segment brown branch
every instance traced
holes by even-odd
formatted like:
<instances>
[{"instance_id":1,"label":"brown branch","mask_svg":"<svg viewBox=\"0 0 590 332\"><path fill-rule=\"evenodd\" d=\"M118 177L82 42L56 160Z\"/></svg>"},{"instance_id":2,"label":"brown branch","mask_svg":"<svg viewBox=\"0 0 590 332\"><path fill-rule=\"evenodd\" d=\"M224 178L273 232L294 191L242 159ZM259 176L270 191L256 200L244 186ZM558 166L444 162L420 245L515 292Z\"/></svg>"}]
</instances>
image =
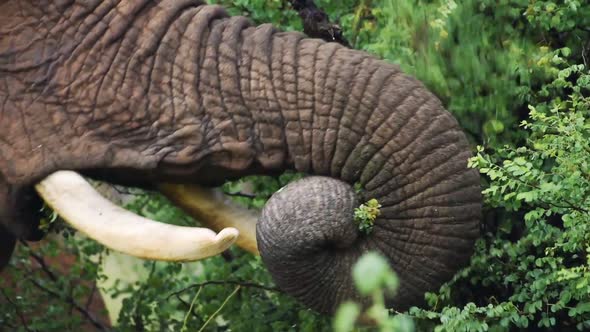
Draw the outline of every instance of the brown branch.
<instances>
[{"instance_id":1,"label":"brown branch","mask_svg":"<svg viewBox=\"0 0 590 332\"><path fill-rule=\"evenodd\" d=\"M224 192L225 195L233 197L241 197L245 198L254 199L258 197L257 195L240 192L233 193L229 192Z\"/></svg>"},{"instance_id":2,"label":"brown branch","mask_svg":"<svg viewBox=\"0 0 590 332\"><path fill-rule=\"evenodd\" d=\"M89 310L94 298L97 288L97 284L98 283L94 282L92 288L85 305L85 310Z\"/></svg>"},{"instance_id":3,"label":"brown branch","mask_svg":"<svg viewBox=\"0 0 590 332\"><path fill-rule=\"evenodd\" d=\"M58 280L57 276L51 270L46 263L44 259L40 256L31 251L30 256L40 265L41 269L53 282L57 282Z\"/></svg>"},{"instance_id":4,"label":"brown branch","mask_svg":"<svg viewBox=\"0 0 590 332\"><path fill-rule=\"evenodd\" d=\"M251 288L263 290L280 293L281 292L277 287L273 287L254 283L231 280L220 280L216 281L212 279L211 281L207 281L200 283L193 284L189 286L178 291L172 293L168 295L167 300L173 296L177 296L191 289L211 285L229 285L240 286L246 288Z\"/></svg>"},{"instance_id":5,"label":"brown branch","mask_svg":"<svg viewBox=\"0 0 590 332\"><path fill-rule=\"evenodd\" d=\"M293 8L298 12L303 24L304 31L309 37L322 39L329 42L336 42L350 48L350 43L346 40L342 34L342 29L338 24L330 22L328 15L314 4L313 0L289 0L289 2Z\"/></svg>"}]
</instances>

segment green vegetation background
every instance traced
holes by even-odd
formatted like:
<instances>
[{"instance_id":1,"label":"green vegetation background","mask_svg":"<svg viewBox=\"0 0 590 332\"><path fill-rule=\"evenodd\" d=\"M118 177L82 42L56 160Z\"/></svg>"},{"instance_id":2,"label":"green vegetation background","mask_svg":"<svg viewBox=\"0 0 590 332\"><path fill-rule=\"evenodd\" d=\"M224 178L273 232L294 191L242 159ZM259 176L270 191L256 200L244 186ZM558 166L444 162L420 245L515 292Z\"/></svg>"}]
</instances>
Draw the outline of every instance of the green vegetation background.
<instances>
[{"instance_id":1,"label":"green vegetation background","mask_svg":"<svg viewBox=\"0 0 590 332\"><path fill-rule=\"evenodd\" d=\"M418 331L496 331L531 329L562 331L590 329L590 85L590 4L585 1L489 0L474 1L378 0L317 0L317 4L340 23L345 34L355 48L365 50L398 64L407 72L422 80L457 118L473 142L475 157L468 163L480 169L486 202L481 236L470 264L439 290L425 295L427 306L408 310ZM187 268L179 264L144 262L148 273L145 280L132 284L119 283L104 292L126 297L117 323L119 331L137 331L139 327L156 331L200 330L211 331L327 331L332 329L330 318L318 316L274 290L230 284L195 286L169 298L172 293L193 284L213 280L245 281L272 288L271 279L258 259L235 248L230 259L219 257L203 261L200 275L186 273ZM28 286L18 292L4 288L0 302L0 326L11 326L18 330L58 331L75 330L84 319L72 314L71 293L81 298L93 291L74 280L92 280L103 275L100 266L83 257L105 255L105 249L91 242L76 240L70 236L65 241L67 248L81 255L74 273L52 280L46 276L30 274L30 249L22 245L11 263L21 268L11 270L13 277L26 283L32 279L55 292L51 295L38 287ZM296 13L286 8L283 0L222 0L231 13L247 15L257 22L270 22L286 30L302 30ZM151 194L139 197L129 208L160 220L191 223L189 219L159 196ZM286 174L278 178L252 178L257 197L240 199L251 206L261 206L270 195L296 175ZM40 255L58 255L57 243L48 242ZM20 315L34 312L25 328L19 319ZM238 182L225 185L228 191L240 190ZM49 305L40 313L35 308L45 301Z\"/></svg>"}]
</instances>

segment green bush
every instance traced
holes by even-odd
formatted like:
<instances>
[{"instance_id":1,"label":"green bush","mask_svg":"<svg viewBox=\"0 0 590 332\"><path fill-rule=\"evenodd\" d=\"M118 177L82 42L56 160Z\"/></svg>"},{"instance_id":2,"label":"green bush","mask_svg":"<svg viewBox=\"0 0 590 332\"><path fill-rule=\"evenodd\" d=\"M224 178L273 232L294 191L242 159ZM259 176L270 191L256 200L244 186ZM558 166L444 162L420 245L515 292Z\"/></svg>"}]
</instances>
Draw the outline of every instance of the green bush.
<instances>
[{"instance_id":1,"label":"green bush","mask_svg":"<svg viewBox=\"0 0 590 332\"><path fill-rule=\"evenodd\" d=\"M583 65L568 65L563 63L554 82L544 86L546 90L559 95L570 95L563 99L557 97L530 107L530 120L522 121L521 126L528 131L529 137L524 145L517 147L509 145L487 151L480 147L476 156L470 160L470 165L478 168L490 181L484 192L487 206L513 212L499 217L497 228L492 232L486 232L479 242L470 266L459 274L437 294L427 294L430 310L412 309L414 317L438 320L442 323L437 329L443 331L485 331L489 328L506 328L513 326L524 328L543 328L588 330L590 324L590 182L590 75ZM470 302L461 308L456 306L466 302Z\"/></svg>"}]
</instances>

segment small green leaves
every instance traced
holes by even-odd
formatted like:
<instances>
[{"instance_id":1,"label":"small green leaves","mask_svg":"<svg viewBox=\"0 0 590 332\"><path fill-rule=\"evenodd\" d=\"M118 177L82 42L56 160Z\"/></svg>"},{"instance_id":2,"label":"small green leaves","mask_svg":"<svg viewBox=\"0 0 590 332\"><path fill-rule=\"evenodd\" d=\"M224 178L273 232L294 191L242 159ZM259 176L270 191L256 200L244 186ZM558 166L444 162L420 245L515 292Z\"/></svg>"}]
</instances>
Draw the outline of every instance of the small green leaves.
<instances>
[{"instance_id":1,"label":"small green leaves","mask_svg":"<svg viewBox=\"0 0 590 332\"><path fill-rule=\"evenodd\" d=\"M355 265L353 269L353 279L357 288L362 295L368 295L378 290L384 290L390 292L394 291L398 286L399 282L397 278L389 265L388 261L382 256L376 253L370 252L361 257Z\"/></svg>"},{"instance_id":2,"label":"small green leaves","mask_svg":"<svg viewBox=\"0 0 590 332\"><path fill-rule=\"evenodd\" d=\"M360 231L365 234L370 234L373 228L375 219L380 215L380 210L381 206L376 199L372 199L365 203L366 204L361 204L354 212L354 219L357 224Z\"/></svg>"},{"instance_id":3,"label":"small green leaves","mask_svg":"<svg viewBox=\"0 0 590 332\"><path fill-rule=\"evenodd\" d=\"M39 229L42 231L46 232L50 229L51 225L57 221L59 217L55 211L50 207L44 203L40 211L42 214L42 218L40 218Z\"/></svg>"},{"instance_id":4,"label":"small green leaves","mask_svg":"<svg viewBox=\"0 0 590 332\"><path fill-rule=\"evenodd\" d=\"M355 325L357 319L361 313L360 305L349 301L342 304L338 309L335 316L333 326L335 332L345 332L352 331Z\"/></svg>"},{"instance_id":5,"label":"small green leaves","mask_svg":"<svg viewBox=\"0 0 590 332\"><path fill-rule=\"evenodd\" d=\"M376 331L387 332L409 332L414 331L414 323L410 317L402 314L391 314L390 310L385 306L385 294L390 295L399 287L399 281L395 273L391 268L386 258L375 252L368 252L357 261L352 270L352 277L357 290L361 295L370 297L371 301L371 305L361 314L361 305L349 301L342 304L338 309L334 318L334 332L347 332L355 330L360 316L363 320L373 322Z\"/></svg>"},{"instance_id":6,"label":"small green leaves","mask_svg":"<svg viewBox=\"0 0 590 332\"><path fill-rule=\"evenodd\" d=\"M351 302L345 302L338 308L333 325L335 332L347 332L355 330L359 317L361 317L366 321L371 321L376 327L375 331L388 332L406 332L414 331L414 324L411 318L401 314L391 315L389 310L385 305L385 295L390 295L398 288L399 282L397 277L389 265L388 260L376 252L370 252L363 255L353 267L352 274L355 285L361 295L370 297L371 301L371 305L361 314L361 305Z\"/></svg>"}]
</instances>

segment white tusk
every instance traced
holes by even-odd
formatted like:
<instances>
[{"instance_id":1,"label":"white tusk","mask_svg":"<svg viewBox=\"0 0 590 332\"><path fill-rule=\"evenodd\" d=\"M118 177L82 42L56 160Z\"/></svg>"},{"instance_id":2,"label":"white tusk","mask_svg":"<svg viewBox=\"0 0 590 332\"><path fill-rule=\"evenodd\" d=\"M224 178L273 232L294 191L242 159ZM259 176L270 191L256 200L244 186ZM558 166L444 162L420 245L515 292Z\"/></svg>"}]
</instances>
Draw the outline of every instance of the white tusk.
<instances>
[{"instance_id":1,"label":"white tusk","mask_svg":"<svg viewBox=\"0 0 590 332\"><path fill-rule=\"evenodd\" d=\"M49 206L67 222L79 231L109 248L134 256L148 259L168 261L193 261L217 255L229 248L235 241L240 233L234 228L224 228L217 234L208 228L186 227L161 223L134 214L114 204L103 197L80 175L72 171L59 171L50 175L35 186L36 190Z\"/></svg>"},{"instance_id":2,"label":"white tusk","mask_svg":"<svg viewBox=\"0 0 590 332\"><path fill-rule=\"evenodd\" d=\"M237 245L251 253L258 254L256 238L256 224L260 213L241 206L234 202L224 194L221 190L206 188L196 185L189 185L160 183L157 188L175 204L183 208L191 215L208 227L214 230L219 230L226 227L230 227L238 229L240 234L236 242Z\"/></svg>"}]
</instances>

